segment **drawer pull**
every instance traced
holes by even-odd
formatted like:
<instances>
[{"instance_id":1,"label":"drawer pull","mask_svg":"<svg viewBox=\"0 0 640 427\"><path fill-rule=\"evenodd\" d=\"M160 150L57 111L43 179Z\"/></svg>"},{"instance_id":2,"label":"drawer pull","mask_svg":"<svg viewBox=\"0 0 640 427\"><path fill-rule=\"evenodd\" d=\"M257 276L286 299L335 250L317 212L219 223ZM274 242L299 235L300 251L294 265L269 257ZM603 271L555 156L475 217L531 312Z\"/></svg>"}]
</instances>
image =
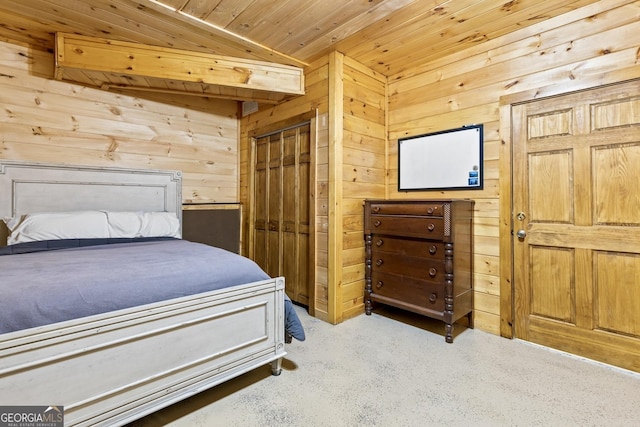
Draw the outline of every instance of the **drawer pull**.
<instances>
[{"instance_id":1,"label":"drawer pull","mask_svg":"<svg viewBox=\"0 0 640 427\"><path fill-rule=\"evenodd\" d=\"M429 252L432 256L433 255L437 252L437 247L436 245L432 245L431 247L430 245Z\"/></svg>"},{"instance_id":2,"label":"drawer pull","mask_svg":"<svg viewBox=\"0 0 640 427\"><path fill-rule=\"evenodd\" d=\"M374 213L378 213L380 212L380 208L379 206L376 206L372 207L372 212Z\"/></svg>"},{"instance_id":3,"label":"drawer pull","mask_svg":"<svg viewBox=\"0 0 640 427\"><path fill-rule=\"evenodd\" d=\"M374 224L375 227L379 227L381 225L381 221L380 220L376 220Z\"/></svg>"},{"instance_id":4,"label":"drawer pull","mask_svg":"<svg viewBox=\"0 0 640 427\"><path fill-rule=\"evenodd\" d=\"M434 277L435 277L437 273L437 269L433 267L431 267L428 272L429 276L433 278Z\"/></svg>"},{"instance_id":5,"label":"drawer pull","mask_svg":"<svg viewBox=\"0 0 640 427\"><path fill-rule=\"evenodd\" d=\"M430 303L432 303L432 304L436 302L437 298L437 294L436 293L432 293L429 298Z\"/></svg>"},{"instance_id":6,"label":"drawer pull","mask_svg":"<svg viewBox=\"0 0 640 427\"><path fill-rule=\"evenodd\" d=\"M376 246L379 247L383 245L383 241L384 240L380 239L376 242Z\"/></svg>"},{"instance_id":7,"label":"drawer pull","mask_svg":"<svg viewBox=\"0 0 640 427\"><path fill-rule=\"evenodd\" d=\"M376 262L376 266L378 266L378 267L382 265L383 264L383 260L382 259L378 259Z\"/></svg>"},{"instance_id":8,"label":"drawer pull","mask_svg":"<svg viewBox=\"0 0 640 427\"><path fill-rule=\"evenodd\" d=\"M428 231L432 232L435 228L435 224L431 223L427 226Z\"/></svg>"},{"instance_id":9,"label":"drawer pull","mask_svg":"<svg viewBox=\"0 0 640 427\"><path fill-rule=\"evenodd\" d=\"M427 210L427 214L431 215L431 213L432 215L434 211L433 207L429 207Z\"/></svg>"},{"instance_id":10,"label":"drawer pull","mask_svg":"<svg viewBox=\"0 0 640 427\"><path fill-rule=\"evenodd\" d=\"M376 288L379 289L383 286L384 282L383 284L383 281L378 281L376 285Z\"/></svg>"}]
</instances>

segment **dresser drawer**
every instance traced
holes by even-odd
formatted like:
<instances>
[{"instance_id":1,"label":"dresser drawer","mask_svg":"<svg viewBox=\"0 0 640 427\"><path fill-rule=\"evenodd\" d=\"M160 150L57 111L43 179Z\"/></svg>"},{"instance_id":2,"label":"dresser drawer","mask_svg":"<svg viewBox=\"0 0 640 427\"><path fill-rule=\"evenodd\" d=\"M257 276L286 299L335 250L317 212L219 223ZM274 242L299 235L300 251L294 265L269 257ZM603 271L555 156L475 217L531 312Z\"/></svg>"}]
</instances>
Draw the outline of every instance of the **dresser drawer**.
<instances>
[{"instance_id":1,"label":"dresser drawer","mask_svg":"<svg viewBox=\"0 0 640 427\"><path fill-rule=\"evenodd\" d=\"M370 231L375 234L380 234L415 237L438 240L444 239L444 222L442 218L436 217L416 217L377 215L370 216Z\"/></svg>"},{"instance_id":2,"label":"dresser drawer","mask_svg":"<svg viewBox=\"0 0 640 427\"><path fill-rule=\"evenodd\" d=\"M438 282L443 282L445 273L443 260L434 260L412 257L404 255L373 250L371 259L373 272L395 273L423 280Z\"/></svg>"},{"instance_id":3,"label":"dresser drawer","mask_svg":"<svg viewBox=\"0 0 640 427\"><path fill-rule=\"evenodd\" d=\"M372 296L379 295L438 311L444 311L444 285L389 273L377 272L372 272Z\"/></svg>"},{"instance_id":4,"label":"dresser drawer","mask_svg":"<svg viewBox=\"0 0 640 427\"><path fill-rule=\"evenodd\" d=\"M435 203L420 203L414 204L392 203L372 203L370 206L370 214L393 215L405 215L428 216L443 216L444 209L443 204Z\"/></svg>"},{"instance_id":5,"label":"dresser drawer","mask_svg":"<svg viewBox=\"0 0 640 427\"><path fill-rule=\"evenodd\" d=\"M372 242L372 250L394 253L414 257L435 259L440 260L444 260L444 246L443 242L433 241L415 240L399 238L381 235L373 235Z\"/></svg>"}]
</instances>

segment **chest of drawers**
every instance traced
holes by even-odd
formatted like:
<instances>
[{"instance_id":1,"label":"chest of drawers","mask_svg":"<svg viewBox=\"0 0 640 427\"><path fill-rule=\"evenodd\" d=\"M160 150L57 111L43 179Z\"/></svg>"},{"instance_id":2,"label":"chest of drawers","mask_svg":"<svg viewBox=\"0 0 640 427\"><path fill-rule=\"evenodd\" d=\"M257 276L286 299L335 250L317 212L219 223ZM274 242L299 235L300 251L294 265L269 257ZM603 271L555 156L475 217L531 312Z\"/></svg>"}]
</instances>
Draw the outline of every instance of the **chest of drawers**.
<instances>
[{"instance_id":1,"label":"chest of drawers","mask_svg":"<svg viewBox=\"0 0 640 427\"><path fill-rule=\"evenodd\" d=\"M445 323L445 341L453 342L453 323L466 315L472 328L473 291L472 286L472 228L473 200L366 200L364 223L366 257L365 280L365 310L367 315L371 314L375 303L383 303L441 320Z\"/></svg>"}]
</instances>

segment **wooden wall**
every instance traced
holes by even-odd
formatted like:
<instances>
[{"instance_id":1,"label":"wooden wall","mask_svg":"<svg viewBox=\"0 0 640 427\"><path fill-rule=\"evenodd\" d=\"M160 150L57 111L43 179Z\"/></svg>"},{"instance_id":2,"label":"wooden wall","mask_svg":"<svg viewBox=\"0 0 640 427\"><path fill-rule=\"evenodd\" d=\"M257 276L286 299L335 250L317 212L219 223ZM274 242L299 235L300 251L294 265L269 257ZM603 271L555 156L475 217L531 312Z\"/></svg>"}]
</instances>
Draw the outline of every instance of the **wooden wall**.
<instances>
[{"instance_id":1,"label":"wooden wall","mask_svg":"<svg viewBox=\"0 0 640 427\"><path fill-rule=\"evenodd\" d=\"M334 148L337 163L335 176L337 191L341 192L340 201L336 208L339 213L336 223L335 237L339 243L333 247L341 246L339 254L341 261L337 268L335 282L340 293L338 296L340 320L362 314L364 301L364 276L365 268L363 206L363 199L384 199L386 190L386 111L387 101L386 92L387 82L385 77L344 56L342 63L342 115L343 119L342 142Z\"/></svg>"},{"instance_id":2,"label":"wooden wall","mask_svg":"<svg viewBox=\"0 0 640 427\"><path fill-rule=\"evenodd\" d=\"M183 199L187 203L237 202L239 192L237 103L229 101L208 100L190 96L180 98L157 95L152 99L104 91L53 80L54 58L51 52L15 41L0 42L0 159L21 160L85 165L159 169L175 169L183 171Z\"/></svg>"},{"instance_id":3,"label":"wooden wall","mask_svg":"<svg viewBox=\"0 0 640 427\"><path fill-rule=\"evenodd\" d=\"M500 180L508 180L509 170L500 171L501 144L505 136L500 134L499 104L501 98L525 91L524 98L537 98L625 80L638 72L640 46L640 1L603 0L591 5L490 41L432 63L419 65L405 73L389 77L389 173L388 190L390 198L468 197L475 200L474 237L475 324L480 329L498 334L500 330L500 282L509 278L500 275L500 257L509 257L511 253L500 253L500 203L510 203L508 189L500 194ZM397 192L397 138L453 128L470 123L483 123L485 132L484 155L484 189L480 191L424 192L401 193Z\"/></svg>"},{"instance_id":4,"label":"wooden wall","mask_svg":"<svg viewBox=\"0 0 640 427\"><path fill-rule=\"evenodd\" d=\"M313 314L317 317L335 324L363 312L364 282L363 199L368 198L385 198L386 108L386 78L337 52L333 53L306 68L305 76L307 88L304 96L251 115L241 121L241 200L249 207L249 171L251 134L294 122L296 117L314 109L318 112L316 123L316 176L315 195L316 217L316 275ZM245 215L244 233L250 233L249 215Z\"/></svg>"}]
</instances>

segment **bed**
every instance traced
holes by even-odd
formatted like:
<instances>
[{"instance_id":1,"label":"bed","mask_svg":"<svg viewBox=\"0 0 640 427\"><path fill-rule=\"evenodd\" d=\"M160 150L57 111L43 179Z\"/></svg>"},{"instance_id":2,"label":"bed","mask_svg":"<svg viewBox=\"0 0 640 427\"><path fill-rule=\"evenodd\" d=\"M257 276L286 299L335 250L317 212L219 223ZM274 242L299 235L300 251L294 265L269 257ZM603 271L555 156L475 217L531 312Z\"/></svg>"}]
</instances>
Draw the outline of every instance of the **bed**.
<instances>
[{"instance_id":1,"label":"bed","mask_svg":"<svg viewBox=\"0 0 640 427\"><path fill-rule=\"evenodd\" d=\"M180 239L181 211L181 172L103 168L2 161L0 165L0 218L14 218L0 230L0 249L9 253L0 257L0 286L4 286L0 338L0 388L3 392L2 405L57 406L64 409L64 425L122 425L263 365L271 364L272 374L279 375L291 326L300 340L301 326L284 291L284 277L270 278L250 260L222 250ZM59 224L82 224L82 230L98 229L87 236L69 235ZM166 225L175 235L157 236L148 230L164 230ZM194 278L190 272L176 271L178 263L196 271ZM116 296L112 283L125 290L126 298ZM62 217L52 232L42 226ZM232 279L216 279L225 266ZM132 236L130 227L133 223L144 234ZM213 258L222 257L222 267L211 267ZM11 293L18 295L17 303L5 301ZM38 290L45 290L46 295L27 299ZM35 276L35 271L46 273L47 281ZM96 311L82 311L89 305L98 305ZM30 228L22 227L22 234L15 232L29 220ZM249 271L237 274L243 264ZM162 294L149 299L155 289ZM103 227L104 216L107 222L107 237Z\"/></svg>"}]
</instances>

